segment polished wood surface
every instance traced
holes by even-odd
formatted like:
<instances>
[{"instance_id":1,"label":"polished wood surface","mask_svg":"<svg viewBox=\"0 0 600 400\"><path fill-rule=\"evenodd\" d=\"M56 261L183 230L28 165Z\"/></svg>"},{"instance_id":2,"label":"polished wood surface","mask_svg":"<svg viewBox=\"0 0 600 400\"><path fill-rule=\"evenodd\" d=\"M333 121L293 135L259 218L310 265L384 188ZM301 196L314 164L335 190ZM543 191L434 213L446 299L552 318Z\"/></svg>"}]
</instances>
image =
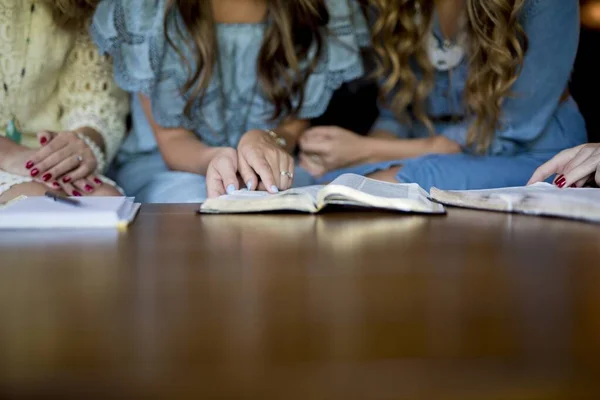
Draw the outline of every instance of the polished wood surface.
<instances>
[{"instance_id":1,"label":"polished wood surface","mask_svg":"<svg viewBox=\"0 0 600 400\"><path fill-rule=\"evenodd\" d=\"M146 206L128 232L0 232L0 398L86 398L403 399L600 399L600 263L600 226L578 222L450 209L448 216L432 217L377 213L300 215L197 216L192 206Z\"/></svg>"}]
</instances>

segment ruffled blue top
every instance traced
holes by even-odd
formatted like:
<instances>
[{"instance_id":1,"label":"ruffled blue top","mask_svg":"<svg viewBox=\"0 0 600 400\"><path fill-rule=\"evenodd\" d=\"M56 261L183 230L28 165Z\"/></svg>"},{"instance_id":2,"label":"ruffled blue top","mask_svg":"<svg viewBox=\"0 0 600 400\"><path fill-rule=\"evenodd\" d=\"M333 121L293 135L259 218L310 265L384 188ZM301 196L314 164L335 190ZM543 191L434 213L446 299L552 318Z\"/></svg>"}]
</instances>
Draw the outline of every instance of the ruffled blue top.
<instances>
[{"instance_id":1,"label":"ruffled blue top","mask_svg":"<svg viewBox=\"0 0 600 400\"><path fill-rule=\"evenodd\" d=\"M207 145L236 147L242 135L250 129L272 129L282 121L271 119L274 108L262 93L257 77L257 60L268 23L246 24L217 24L217 37L219 49L219 59L204 98L195 102L189 114L184 111L188 95L180 91L188 77L188 72L178 53L166 41L164 23L166 0L103 0L98 7L91 28L92 37L102 52L110 54L114 61L115 79L122 88L132 93L140 93L150 98L153 117L159 125L169 128L181 127L194 132ZM369 45L369 29L356 0L326 0L330 15L327 38L316 70L307 81L299 118L310 119L323 115L334 92L345 82L356 79L364 73L360 48ZM124 147L129 152L147 152L157 147L154 137L136 95L132 108L133 130ZM174 24L169 22L167 30L180 49L188 49L182 38L176 34ZM175 13L168 18L181 18Z\"/></svg>"}]
</instances>

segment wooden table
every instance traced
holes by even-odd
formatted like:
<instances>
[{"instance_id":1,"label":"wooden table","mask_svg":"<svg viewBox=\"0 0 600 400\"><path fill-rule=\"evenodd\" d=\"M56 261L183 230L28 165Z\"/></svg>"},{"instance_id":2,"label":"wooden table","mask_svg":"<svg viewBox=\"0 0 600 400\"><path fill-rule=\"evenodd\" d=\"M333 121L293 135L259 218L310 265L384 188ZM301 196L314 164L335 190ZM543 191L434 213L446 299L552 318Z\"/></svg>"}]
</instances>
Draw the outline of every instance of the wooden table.
<instances>
[{"instance_id":1,"label":"wooden table","mask_svg":"<svg viewBox=\"0 0 600 400\"><path fill-rule=\"evenodd\" d=\"M116 398L371 399L600 399L600 258L600 226L576 222L450 209L449 216L431 217L371 213L319 215L196 216L192 206L146 206L128 232L0 232L0 398L50 397L64 399Z\"/></svg>"}]
</instances>

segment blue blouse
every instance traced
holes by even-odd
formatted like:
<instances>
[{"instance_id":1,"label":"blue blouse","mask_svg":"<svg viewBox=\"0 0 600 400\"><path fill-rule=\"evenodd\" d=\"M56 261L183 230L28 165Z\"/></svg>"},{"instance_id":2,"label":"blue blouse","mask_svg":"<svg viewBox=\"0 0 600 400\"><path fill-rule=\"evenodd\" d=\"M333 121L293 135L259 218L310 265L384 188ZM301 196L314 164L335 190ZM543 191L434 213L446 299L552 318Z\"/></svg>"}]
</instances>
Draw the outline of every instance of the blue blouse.
<instances>
[{"instance_id":1,"label":"blue blouse","mask_svg":"<svg viewBox=\"0 0 600 400\"><path fill-rule=\"evenodd\" d=\"M184 111L188 96L180 91L189 75L178 53L165 41L164 18L167 0L103 0L98 6L91 29L92 36L102 52L110 54L114 60L116 82L130 93L142 93L150 99L154 119L160 125L166 127L181 127L194 132L206 145L235 147L243 134L252 129L272 129L282 121L271 119L274 108L261 92L257 77L257 61L267 23L247 24L216 24L220 59L202 102L196 101L189 116ZM329 36L324 45L317 69L308 80L303 103L298 118L309 119L320 116L326 109L334 91L345 82L360 77L364 72L359 48L369 45L369 33L367 24L356 1L326 0L331 18L327 28ZM133 153L150 151L156 148L156 142L139 102L134 98L132 110L133 130L125 145L125 150ZM174 32L169 33L179 47L185 49L183 39ZM175 13L170 18L180 18Z\"/></svg>"},{"instance_id":2,"label":"blue blouse","mask_svg":"<svg viewBox=\"0 0 600 400\"><path fill-rule=\"evenodd\" d=\"M577 0L528 0L524 6L521 19L529 44L521 72L512 89L514 96L506 99L503 105L500 126L488 151L488 155L507 156L523 153L556 151L581 143L582 137L576 130L582 125L582 119L573 100L569 99L560 107L561 98L567 87L577 50L579 35L579 8ZM435 123L436 131L465 146L469 127L473 120L467 115L464 93L468 72L468 55L452 72L436 71L434 86L426 104L428 113L432 118L452 115L466 118L460 123ZM428 130L418 122L409 127L398 122L393 112L384 107L380 107L381 114L373 129L391 132L401 138L416 138L429 136ZM567 131L573 131L571 138L559 129L547 129L554 119ZM443 38L440 27L438 22L433 27L435 36ZM465 147L464 151L468 153L472 150Z\"/></svg>"}]
</instances>

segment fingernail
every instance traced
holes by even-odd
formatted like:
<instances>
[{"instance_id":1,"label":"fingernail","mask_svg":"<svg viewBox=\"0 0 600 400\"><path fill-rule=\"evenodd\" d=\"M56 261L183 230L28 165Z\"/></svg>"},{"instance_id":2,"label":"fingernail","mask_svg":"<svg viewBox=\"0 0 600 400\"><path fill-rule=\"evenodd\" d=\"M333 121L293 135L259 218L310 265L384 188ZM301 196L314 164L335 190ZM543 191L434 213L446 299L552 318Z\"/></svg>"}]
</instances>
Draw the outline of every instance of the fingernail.
<instances>
[{"instance_id":1,"label":"fingernail","mask_svg":"<svg viewBox=\"0 0 600 400\"><path fill-rule=\"evenodd\" d=\"M561 176L555 183L557 186L562 187L561 185L565 186L564 185L566 181L567 180L563 177L565 176Z\"/></svg>"},{"instance_id":2,"label":"fingernail","mask_svg":"<svg viewBox=\"0 0 600 400\"><path fill-rule=\"evenodd\" d=\"M46 182L50 180L52 177L53 176L49 173L47 173L42 176L42 180Z\"/></svg>"},{"instance_id":3,"label":"fingernail","mask_svg":"<svg viewBox=\"0 0 600 400\"><path fill-rule=\"evenodd\" d=\"M274 193L278 193L279 191L279 189L274 185L272 186L271 187L271 191Z\"/></svg>"},{"instance_id":4,"label":"fingernail","mask_svg":"<svg viewBox=\"0 0 600 400\"><path fill-rule=\"evenodd\" d=\"M81 197L82 196L81 193L75 190L75 191L72 192L73 196L77 197Z\"/></svg>"},{"instance_id":5,"label":"fingernail","mask_svg":"<svg viewBox=\"0 0 600 400\"><path fill-rule=\"evenodd\" d=\"M101 185L104 183L98 178L94 178L94 182L99 185Z\"/></svg>"},{"instance_id":6,"label":"fingernail","mask_svg":"<svg viewBox=\"0 0 600 400\"><path fill-rule=\"evenodd\" d=\"M227 193L227 194L231 194L235 192L235 186L233 184L229 184L231 185L228 185L226 189Z\"/></svg>"},{"instance_id":7,"label":"fingernail","mask_svg":"<svg viewBox=\"0 0 600 400\"><path fill-rule=\"evenodd\" d=\"M88 192L92 192L94 189L91 185L87 184L85 186L85 190Z\"/></svg>"},{"instance_id":8,"label":"fingernail","mask_svg":"<svg viewBox=\"0 0 600 400\"><path fill-rule=\"evenodd\" d=\"M63 181L65 183L69 183L71 181L71 177L67 177L69 176L65 177L64 176Z\"/></svg>"},{"instance_id":9,"label":"fingernail","mask_svg":"<svg viewBox=\"0 0 600 400\"><path fill-rule=\"evenodd\" d=\"M566 182L563 178L563 180L559 182L557 182L557 186L560 188L563 188Z\"/></svg>"},{"instance_id":10,"label":"fingernail","mask_svg":"<svg viewBox=\"0 0 600 400\"><path fill-rule=\"evenodd\" d=\"M53 181L52 186L57 189L60 188L60 184L59 186L58 182L54 182Z\"/></svg>"},{"instance_id":11,"label":"fingernail","mask_svg":"<svg viewBox=\"0 0 600 400\"><path fill-rule=\"evenodd\" d=\"M40 143L43 145L47 143L48 139L44 136L43 135L40 139Z\"/></svg>"},{"instance_id":12,"label":"fingernail","mask_svg":"<svg viewBox=\"0 0 600 400\"><path fill-rule=\"evenodd\" d=\"M34 177L38 175L39 174L39 170L37 168L33 168L35 169L32 169L30 173L32 177Z\"/></svg>"},{"instance_id":13,"label":"fingernail","mask_svg":"<svg viewBox=\"0 0 600 400\"><path fill-rule=\"evenodd\" d=\"M564 179L564 176L562 175L560 175L556 177L554 183L556 184L562 179Z\"/></svg>"},{"instance_id":14,"label":"fingernail","mask_svg":"<svg viewBox=\"0 0 600 400\"><path fill-rule=\"evenodd\" d=\"M568 187L570 188L576 188L576 186L577 185L573 184Z\"/></svg>"},{"instance_id":15,"label":"fingernail","mask_svg":"<svg viewBox=\"0 0 600 400\"><path fill-rule=\"evenodd\" d=\"M248 181L246 185L248 190L252 190L251 189L253 186L253 181L252 179Z\"/></svg>"},{"instance_id":16,"label":"fingernail","mask_svg":"<svg viewBox=\"0 0 600 400\"><path fill-rule=\"evenodd\" d=\"M31 161L27 161L26 165L26 169L28 169L28 170L32 168L34 165L35 164Z\"/></svg>"}]
</instances>

